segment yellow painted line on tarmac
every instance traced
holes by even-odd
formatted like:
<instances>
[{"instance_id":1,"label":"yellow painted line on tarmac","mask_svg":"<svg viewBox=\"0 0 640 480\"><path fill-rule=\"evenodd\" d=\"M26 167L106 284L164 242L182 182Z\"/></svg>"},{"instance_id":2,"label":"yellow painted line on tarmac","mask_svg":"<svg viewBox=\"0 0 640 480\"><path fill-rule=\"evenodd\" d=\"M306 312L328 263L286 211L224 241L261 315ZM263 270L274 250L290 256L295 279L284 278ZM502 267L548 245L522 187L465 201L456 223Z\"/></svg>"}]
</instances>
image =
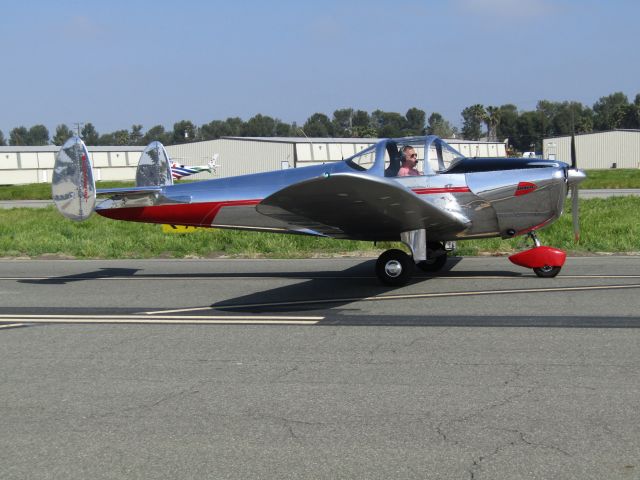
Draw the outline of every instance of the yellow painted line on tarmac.
<instances>
[{"instance_id":1,"label":"yellow painted line on tarmac","mask_svg":"<svg viewBox=\"0 0 640 480\"><path fill-rule=\"evenodd\" d=\"M45 315L1 314L0 321L19 322L34 324L158 324L181 325L210 325L223 324L232 325L236 324L243 325L314 325L326 317L274 316L168 316L147 317L138 315Z\"/></svg>"},{"instance_id":2,"label":"yellow painted line on tarmac","mask_svg":"<svg viewBox=\"0 0 640 480\"><path fill-rule=\"evenodd\" d=\"M22 327L28 325L24 323L12 323L10 324L0 325L0 329L6 329Z\"/></svg>"},{"instance_id":3,"label":"yellow painted line on tarmac","mask_svg":"<svg viewBox=\"0 0 640 480\"><path fill-rule=\"evenodd\" d=\"M210 306L204 307L196 307L188 308L176 309L157 311L148 311L143 313L147 315L157 315L173 313L179 313L190 312L201 311L212 310L215 308ZM315 318L314 316L309 318Z\"/></svg>"},{"instance_id":4,"label":"yellow painted line on tarmac","mask_svg":"<svg viewBox=\"0 0 640 480\"><path fill-rule=\"evenodd\" d=\"M612 290L633 289L640 289L640 284L631 284L629 285L610 285L566 287L515 289L501 290L488 290L432 293L400 294L365 297L357 297L333 298L280 302L230 305L216 305L215 308L219 310L229 310L243 308L268 307L297 306L310 305L319 305L331 303L347 303L367 301L381 301L442 298L477 296L488 295L511 294L534 293L581 292L580 291Z\"/></svg>"}]
</instances>

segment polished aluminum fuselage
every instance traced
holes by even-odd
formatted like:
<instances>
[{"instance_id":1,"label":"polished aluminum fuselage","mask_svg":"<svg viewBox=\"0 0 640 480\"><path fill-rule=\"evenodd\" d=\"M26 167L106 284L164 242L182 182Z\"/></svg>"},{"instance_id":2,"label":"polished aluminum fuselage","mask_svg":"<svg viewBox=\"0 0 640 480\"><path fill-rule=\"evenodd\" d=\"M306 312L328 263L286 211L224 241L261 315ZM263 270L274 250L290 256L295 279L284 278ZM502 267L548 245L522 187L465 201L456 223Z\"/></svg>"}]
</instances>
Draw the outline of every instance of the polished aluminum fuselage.
<instances>
[{"instance_id":1,"label":"polished aluminum fuselage","mask_svg":"<svg viewBox=\"0 0 640 480\"><path fill-rule=\"evenodd\" d=\"M461 231L440 232L428 237L432 240L456 240L489 237L510 237L523 234L550 224L561 215L567 192L567 165L561 162L540 161L526 164L517 159L502 159L504 169L487 166L484 170L473 167L475 159L468 159L469 171L442 172L412 177L395 177L390 180L410 190L423 201L467 220L468 227ZM358 171L347 161L308 167L182 184L168 185L152 195L117 195L98 204L95 211L106 217L132 221L305 234L318 234L312 229L261 214L256 207L262 200L287 187L311 179L339 174L354 174L384 177L384 163L385 141L381 141L375 148L375 163L367 171ZM401 232L373 232L355 237L338 232L333 237L372 240L399 240Z\"/></svg>"}]
</instances>

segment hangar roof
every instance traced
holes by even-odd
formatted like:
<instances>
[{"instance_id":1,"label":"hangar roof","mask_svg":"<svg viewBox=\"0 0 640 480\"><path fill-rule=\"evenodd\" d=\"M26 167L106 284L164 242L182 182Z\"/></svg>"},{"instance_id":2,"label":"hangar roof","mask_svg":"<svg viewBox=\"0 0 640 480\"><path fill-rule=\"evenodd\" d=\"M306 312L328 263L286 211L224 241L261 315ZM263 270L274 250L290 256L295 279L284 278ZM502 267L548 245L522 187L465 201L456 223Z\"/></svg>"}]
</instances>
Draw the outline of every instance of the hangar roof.
<instances>
[{"instance_id":1,"label":"hangar roof","mask_svg":"<svg viewBox=\"0 0 640 480\"><path fill-rule=\"evenodd\" d=\"M225 136L220 139L244 141L255 141L277 143L343 143L350 144L377 143L381 138L345 138L323 137L249 137ZM455 138L451 139L444 139L447 143L460 144L496 143L504 143L497 141L493 142L484 140L466 140Z\"/></svg>"},{"instance_id":2,"label":"hangar roof","mask_svg":"<svg viewBox=\"0 0 640 480\"><path fill-rule=\"evenodd\" d=\"M61 147L56 145L34 146L20 146L14 145L12 146L0 146L0 152L52 152L57 153ZM144 150L145 146L91 146L87 145L87 150L94 152L140 152Z\"/></svg>"},{"instance_id":3,"label":"hangar roof","mask_svg":"<svg viewBox=\"0 0 640 480\"><path fill-rule=\"evenodd\" d=\"M356 144L369 143L375 143L379 140L376 138L344 138L322 137L248 137L226 136L221 139L244 141L255 141L277 143L352 143Z\"/></svg>"},{"instance_id":4,"label":"hangar roof","mask_svg":"<svg viewBox=\"0 0 640 480\"><path fill-rule=\"evenodd\" d=\"M592 132L576 133L575 135L576 137L581 136L597 135L608 134L616 132L635 133L640 133L640 129L612 129L614 130L596 131ZM570 133L569 134L561 135L546 137L543 139L549 139L562 138L571 137Z\"/></svg>"}]
</instances>

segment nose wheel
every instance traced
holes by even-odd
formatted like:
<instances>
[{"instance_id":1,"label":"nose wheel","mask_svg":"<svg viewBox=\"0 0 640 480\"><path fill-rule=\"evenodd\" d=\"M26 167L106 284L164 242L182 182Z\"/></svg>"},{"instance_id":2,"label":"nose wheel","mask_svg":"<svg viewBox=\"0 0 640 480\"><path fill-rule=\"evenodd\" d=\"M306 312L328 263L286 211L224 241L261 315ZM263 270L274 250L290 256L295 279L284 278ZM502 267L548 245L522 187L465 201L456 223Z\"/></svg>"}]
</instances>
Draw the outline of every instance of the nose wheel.
<instances>
[{"instance_id":1,"label":"nose wheel","mask_svg":"<svg viewBox=\"0 0 640 480\"><path fill-rule=\"evenodd\" d=\"M513 255L509 257L510 261L515 264L527 268L531 268L538 277L545 278L552 278L558 275L566 259L566 252L541 245L534 231L529 234L534 243L534 248Z\"/></svg>"},{"instance_id":2,"label":"nose wheel","mask_svg":"<svg viewBox=\"0 0 640 480\"><path fill-rule=\"evenodd\" d=\"M411 279L415 265L412 258L408 254L401 250L397 249L392 249L386 251L380 255L376 263L376 274L381 282L386 285L393 286L400 286L404 285Z\"/></svg>"},{"instance_id":3,"label":"nose wheel","mask_svg":"<svg viewBox=\"0 0 640 480\"><path fill-rule=\"evenodd\" d=\"M552 278L558 275L561 269L561 267L556 266L554 267L546 265L539 268L533 268L534 273L539 277L544 278Z\"/></svg>"}]
</instances>

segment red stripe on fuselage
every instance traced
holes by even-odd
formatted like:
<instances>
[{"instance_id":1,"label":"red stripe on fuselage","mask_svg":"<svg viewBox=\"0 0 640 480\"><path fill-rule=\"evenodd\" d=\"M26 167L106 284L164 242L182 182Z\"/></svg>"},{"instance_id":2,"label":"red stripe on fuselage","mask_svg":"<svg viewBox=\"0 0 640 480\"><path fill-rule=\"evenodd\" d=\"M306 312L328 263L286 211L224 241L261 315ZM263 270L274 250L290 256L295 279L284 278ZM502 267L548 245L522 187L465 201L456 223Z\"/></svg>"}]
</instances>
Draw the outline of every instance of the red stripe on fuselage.
<instances>
[{"instance_id":1,"label":"red stripe on fuselage","mask_svg":"<svg viewBox=\"0 0 640 480\"><path fill-rule=\"evenodd\" d=\"M176 204L142 207L130 207L96 210L98 214L108 218L119 220L143 222L148 223L157 223L196 226L210 226L221 209L226 207L247 206L257 205L262 200L258 199L252 200L244 200L213 202L196 203L190 204Z\"/></svg>"},{"instance_id":2,"label":"red stripe on fuselage","mask_svg":"<svg viewBox=\"0 0 640 480\"><path fill-rule=\"evenodd\" d=\"M433 194L448 193L470 193L471 191L469 187L453 187L431 188L422 188L412 189L413 192L419 195Z\"/></svg>"}]
</instances>

